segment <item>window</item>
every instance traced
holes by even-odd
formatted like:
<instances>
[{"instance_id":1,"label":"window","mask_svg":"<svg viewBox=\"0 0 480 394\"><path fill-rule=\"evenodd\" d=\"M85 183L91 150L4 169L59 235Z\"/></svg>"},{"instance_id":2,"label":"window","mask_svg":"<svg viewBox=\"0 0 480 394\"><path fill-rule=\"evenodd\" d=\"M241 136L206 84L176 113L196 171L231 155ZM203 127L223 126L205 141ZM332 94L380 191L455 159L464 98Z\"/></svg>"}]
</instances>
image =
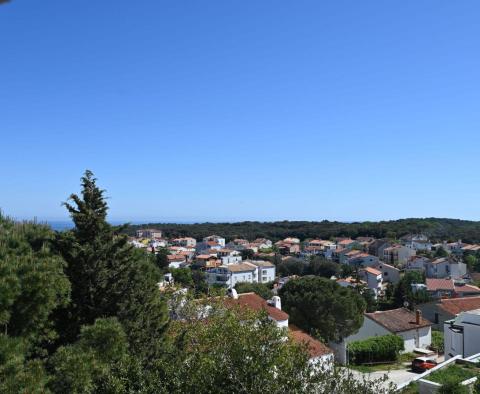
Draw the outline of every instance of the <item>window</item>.
<instances>
[{"instance_id":1,"label":"window","mask_svg":"<svg viewBox=\"0 0 480 394\"><path fill-rule=\"evenodd\" d=\"M435 324L438 324L439 322L439 314L437 313L435 313L435 317L434 318Z\"/></svg>"}]
</instances>

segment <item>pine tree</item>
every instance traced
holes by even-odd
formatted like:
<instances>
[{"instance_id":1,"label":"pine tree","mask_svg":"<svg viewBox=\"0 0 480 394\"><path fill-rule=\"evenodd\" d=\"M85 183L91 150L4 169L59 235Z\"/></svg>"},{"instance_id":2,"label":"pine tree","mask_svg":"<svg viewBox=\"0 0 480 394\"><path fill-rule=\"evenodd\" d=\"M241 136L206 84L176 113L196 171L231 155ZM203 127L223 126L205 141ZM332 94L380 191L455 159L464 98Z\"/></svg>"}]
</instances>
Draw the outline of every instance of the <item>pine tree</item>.
<instances>
[{"instance_id":1,"label":"pine tree","mask_svg":"<svg viewBox=\"0 0 480 394\"><path fill-rule=\"evenodd\" d=\"M154 346L145 342L148 337L159 338L163 331L166 320L166 305L160 298L157 286L159 272L145 253L136 250L128 244L126 235L119 234L123 227L112 227L106 220L108 208L105 199L105 191L98 187L92 172L87 170L82 178L82 188L81 197L75 194L70 195L70 203L64 203L75 225L73 230L57 234L56 246L67 264L66 274L72 284L70 305L59 313L58 322L64 339L62 343L70 343L76 340L82 325L92 325L97 318L118 317L125 329L133 346L148 353L154 350Z\"/></svg>"}]
</instances>

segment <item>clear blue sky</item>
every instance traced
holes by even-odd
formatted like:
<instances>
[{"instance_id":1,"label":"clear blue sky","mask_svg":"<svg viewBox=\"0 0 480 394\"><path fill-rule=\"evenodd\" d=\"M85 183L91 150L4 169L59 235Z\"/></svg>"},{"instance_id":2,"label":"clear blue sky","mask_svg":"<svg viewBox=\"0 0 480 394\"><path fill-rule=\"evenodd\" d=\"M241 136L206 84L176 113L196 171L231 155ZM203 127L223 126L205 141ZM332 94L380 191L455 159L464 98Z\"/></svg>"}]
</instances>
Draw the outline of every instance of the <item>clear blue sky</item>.
<instances>
[{"instance_id":1,"label":"clear blue sky","mask_svg":"<svg viewBox=\"0 0 480 394\"><path fill-rule=\"evenodd\" d=\"M111 220L156 220L325 219L356 220L435 216L480 219L480 3L476 0L454 1L429 0L387 1L170 0L116 1L14 0L0 7L0 208L18 218L61 219L67 217L60 203L79 188L79 179L86 167L94 171L110 198Z\"/></svg>"}]
</instances>

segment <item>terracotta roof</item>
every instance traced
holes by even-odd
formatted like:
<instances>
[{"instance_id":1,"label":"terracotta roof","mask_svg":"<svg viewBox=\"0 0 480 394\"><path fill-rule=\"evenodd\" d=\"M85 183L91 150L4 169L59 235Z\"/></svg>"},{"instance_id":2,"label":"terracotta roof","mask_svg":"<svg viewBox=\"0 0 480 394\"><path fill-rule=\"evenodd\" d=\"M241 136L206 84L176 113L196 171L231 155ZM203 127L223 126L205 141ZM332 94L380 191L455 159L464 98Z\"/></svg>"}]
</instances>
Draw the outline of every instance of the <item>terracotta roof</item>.
<instances>
[{"instance_id":1,"label":"terracotta roof","mask_svg":"<svg viewBox=\"0 0 480 394\"><path fill-rule=\"evenodd\" d=\"M419 326L416 323L416 314L405 308L396 309L384 311L379 311L371 313L367 313L364 315L382 326L392 333L396 333L418 328L432 326L431 322L421 317Z\"/></svg>"},{"instance_id":2,"label":"terracotta roof","mask_svg":"<svg viewBox=\"0 0 480 394\"><path fill-rule=\"evenodd\" d=\"M378 270L371 267L367 267L363 269L365 271L372 274L377 276L382 274L381 271Z\"/></svg>"},{"instance_id":3,"label":"terracotta roof","mask_svg":"<svg viewBox=\"0 0 480 394\"><path fill-rule=\"evenodd\" d=\"M350 239L344 239L346 240L339 241L338 244L343 245L347 245L352 243L355 242L354 240Z\"/></svg>"},{"instance_id":4,"label":"terracotta roof","mask_svg":"<svg viewBox=\"0 0 480 394\"><path fill-rule=\"evenodd\" d=\"M444 290L455 290L454 285L452 280L450 279L443 279L427 278L426 281L427 290L431 291Z\"/></svg>"},{"instance_id":5,"label":"terracotta roof","mask_svg":"<svg viewBox=\"0 0 480 394\"><path fill-rule=\"evenodd\" d=\"M248 263L247 262L255 265L261 267L274 267L276 266L272 263L268 261L260 260L248 260L244 262Z\"/></svg>"},{"instance_id":6,"label":"terracotta roof","mask_svg":"<svg viewBox=\"0 0 480 394\"><path fill-rule=\"evenodd\" d=\"M438 307L451 314L456 315L463 312L480 308L480 297L468 297L466 298L442 299L438 305Z\"/></svg>"},{"instance_id":7,"label":"terracotta roof","mask_svg":"<svg viewBox=\"0 0 480 394\"><path fill-rule=\"evenodd\" d=\"M228 270L232 272L240 272L253 271L257 268L255 266L249 263L241 263L237 264L231 264L227 266Z\"/></svg>"},{"instance_id":8,"label":"terracotta roof","mask_svg":"<svg viewBox=\"0 0 480 394\"><path fill-rule=\"evenodd\" d=\"M460 286L454 285L455 292L458 293L479 293L480 295L480 288L479 288L476 286L466 284Z\"/></svg>"},{"instance_id":9,"label":"terracotta roof","mask_svg":"<svg viewBox=\"0 0 480 394\"><path fill-rule=\"evenodd\" d=\"M268 304L263 298L252 292L250 293L244 293L238 295L238 299L234 299L230 298L227 300L227 304L239 305L241 307L246 307L251 309L255 311L261 311L265 310L272 319L278 321L288 320L289 315L285 312Z\"/></svg>"},{"instance_id":10,"label":"terracotta roof","mask_svg":"<svg viewBox=\"0 0 480 394\"><path fill-rule=\"evenodd\" d=\"M170 261L177 261L175 260L181 261L185 261L185 256L180 254L177 254L173 255L167 255L167 259Z\"/></svg>"},{"instance_id":11,"label":"terracotta roof","mask_svg":"<svg viewBox=\"0 0 480 394\"><path fill-rule=\"evenodd\" d=\"M305 332L294 325L289 325L289 330L292 340L299 343L303 343L306 345L311 358L319 357L324 355L333 354L333 351L327 346L321 342L315 339L309 335Z\"/></svg>"},{"instance_id":12,"label":"terracotta roof","mask_svg":"<svg viewBox=\"0 0 480 394\"><path fill-rule=\"evenodd\" d=\"M448 261L448 259L444 257L436 259L435 260L430 263L432 264L438 264L443 263Z\"/></svg>"},{"instance_id":13,"label":"terracotta roof","mask_svg":"<svg viewBox=\"0 0 480 394\"><path fill-rule=\"evenodd\" d=\"M211 255L205 254L200 255L196 256L197 259L205 259L216 258L216 257Z\"/></svg>"}]
</instances>

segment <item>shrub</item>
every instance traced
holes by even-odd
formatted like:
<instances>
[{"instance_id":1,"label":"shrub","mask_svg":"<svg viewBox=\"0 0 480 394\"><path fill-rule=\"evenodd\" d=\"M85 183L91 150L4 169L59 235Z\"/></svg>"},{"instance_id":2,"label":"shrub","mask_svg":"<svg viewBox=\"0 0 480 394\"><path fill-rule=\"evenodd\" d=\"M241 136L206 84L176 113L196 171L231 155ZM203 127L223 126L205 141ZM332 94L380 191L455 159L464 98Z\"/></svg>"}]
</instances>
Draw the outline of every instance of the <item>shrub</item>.
<instances>
[{"instance_id":1,"label":"shrub","mask_svg":"<svg viewBox=\"0 0 480 394\"><path fill-rule=\"evenodd\" d=\"M437 352L438 353L443 353L444 351L444 336L442 332L438 331L432 331L432 338L431 349Z\"/></svg>"},{"instance_id":2,"label":"shrub","mask_svg":"<svg viewBox=\"0 0 480 394\"><path fill-rule=\"evenodd\" d=\"M378 362L392 362L397 360L400 353L404 348L404 342L402 338L392 334L383 336L373 337L365 340L355 341L348 344L349 363L358 364Z\"/></svg>"}]
</instances>

